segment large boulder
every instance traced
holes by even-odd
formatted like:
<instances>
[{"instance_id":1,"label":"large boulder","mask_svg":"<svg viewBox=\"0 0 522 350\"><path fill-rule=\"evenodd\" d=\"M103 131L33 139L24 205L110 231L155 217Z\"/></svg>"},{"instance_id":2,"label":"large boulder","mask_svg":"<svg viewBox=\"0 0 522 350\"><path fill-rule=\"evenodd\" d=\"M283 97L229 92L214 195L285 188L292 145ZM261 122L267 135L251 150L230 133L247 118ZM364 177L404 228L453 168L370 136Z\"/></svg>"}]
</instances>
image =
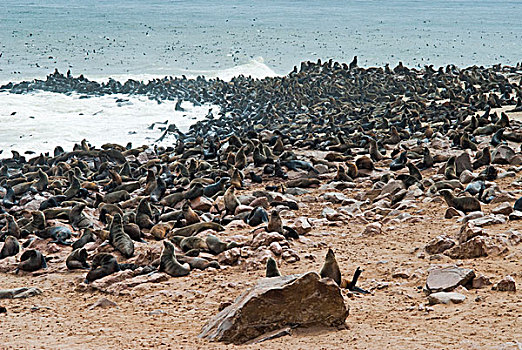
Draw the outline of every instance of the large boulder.
<instances>
[{"instance_id":1,"label":"large boulder","mask_svg":"<svg viewBox=\"0 0 522 350\"><path fill-rule=\"evenodd\" d=\"M429 293L440 292L442 291L447 292L451 291L460 285L464 286L471 282L475 275L474 271L472 269L468 269L456 267L449 267L445 268L431 270L427 278L426 285L426 289Z\"/></svg>"},{"instance_id":2,"label":"large boulder","mask_svg":"<svg viewBox=\"0 0 522 350\"><path fill-rule=\"evenodd\" d=\"M241 344L272 331L295 325L304 326L322 326L333 327L343 325L350 309L345 305L343 297L339 288L331 278L322 279L316 272L307 272L309 273L261 279L254 287L246 291L236 299L234 303L221 311L204 326L199 337L214 341L219 341L227 343Z\"/></svg>"}]
</instances>

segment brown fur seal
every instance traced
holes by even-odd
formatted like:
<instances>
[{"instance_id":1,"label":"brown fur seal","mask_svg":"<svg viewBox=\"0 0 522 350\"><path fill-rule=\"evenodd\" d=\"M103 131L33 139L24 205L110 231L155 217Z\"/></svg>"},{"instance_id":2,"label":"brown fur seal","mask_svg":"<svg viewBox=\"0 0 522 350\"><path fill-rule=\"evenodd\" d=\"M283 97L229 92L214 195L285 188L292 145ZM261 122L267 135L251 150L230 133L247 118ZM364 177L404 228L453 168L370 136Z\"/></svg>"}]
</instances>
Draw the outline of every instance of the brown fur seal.
<instances>
[{"instance_id":1,"label":"brown fur seal","mask_svg":"<svg viewBox=\"0 0 522 350\"><path fill-rule=\"evenodd\" d=\"M327 277L331 278L335 281L337 285L341 285L341 273L333 251L330 247L326 255L324 264L321 269L320 276L324 278Z\"/></svg>"},{"instance_id":2,"label":"brown fur seal","mask_svg":"<svg viewBox=\"0 0 522 350\"><path fill-rule=\"evenodd\" d=\"M226 191L224 195L224 202L227 214L231 214L234 215L235 213L236 208L240 205L240 203L235 194L235 188L234 186L230 186Z\"/></svg>"},{"instance_id":3,"label":"brown fur seal","mask_svg":"<svg viewBox=\"0 0 522 350\"><path fill-rule=\"evenodd\" d=\"M204 251L208 250L208 247L204 239L200 237L193 236L189 237L178 236L174 236L171 240L171 241L176 243L183 251L183 252L187 252L191 250L195 250Z\"/></svg>"},{"instance_id":4,"label":"brown fur seal","mask_svg":"<svg viewBox=\"0 0 522 350\"><path fill-rule=\"evenodd\" d=\"M17 223L12 215L6 214L7 226L6 236L7 235L9 235L19 239L21 238L21 231Z\"/></svg>"},{"instance_id":5,"label":"brown fur seal","mask_svg":"<svg viewBox=\"0 0 522 350\"><path fill-rule=\"evenodd\" d=\"M277 210L272 210L267 227L267 232L276 232L282 234L283 234L283 225L282 220Z\"/></svg>"},{"instance_id":6,"label":"brown fur seal","mask_svg":"<svg viewBox=\"0 0 522 350\"><path fill-rule=\"evenodd\" d=\"M134 244L132 240L129 235L124 232L122 221L122 217L120 214L116 214L113 219L111 224L110 231L109 240L111 244L117 250L124 256L128 258L132 257L134 253Z\"/></svg>"},{"instance_id":7,"label":"brown fur seal","mask_svg":"<svg viewBox=\"0 0 522 350\"><path fill-rule=\"evenodd\" d=\"M353 182L353 179L348 176L345 169L342 165L338 165L338 167L336 175L334 178L335 182L336 181Z\"/></svg>"},{"instance_id":8,"label":"brown fur seal","mask_svg":"<svg viewBox=\"0 0 522 350\"><path fill-rule=\"evenodd\" d=\"M478 158L473 164L473 169L477 169L483 166L488 166L491 162L491 154L490 150L488 146L487 146L482 150L481 154Z\"/></svg>"},{"instance_id":9,"label":"brown fur seal","mask_svg":"<svg viewBox=\"0 0 522 350\"><path fill-rule=\"evenodd\" d=\"M209 229L217 231L223 231L226 229L219 224L212 222L202 222L194 224L181 228L172 231L167 234L167 238L175 236L181 236L188 237L196 234L204 230Z\"/></svg>"},{"instance_id":10,"label":"brown fur seal","mask_svg":"<svg viewBox=\"0 0 522 350\"><path fill-rule=\"evenodd\" d=\"M121 208L114 204L104 204L100 207L100 211L99 220L104 224L108 223L107 222L107 215L113 216L118 213L119 214L123 216L123 212Z\"/></svg>"},{"instance_id":11,"label":"brown fur seal","mask_svg":"<svg viewBox=\"0 0 522 350\"><path fill-rule=\"evenodd\" d=\"M92 221L88 218L82 213L86 205L84 204L78 204L72 208L69 214L69 221L73 228L79 229L83 229L92 227L93 225Z\"/></svg>"},{"instance_id":12,"label":"brown fur seal","mask_svg":"<svg viewBox=\"0 0 522 350\"><path fill-rule=\"evenodd\" d=\"M272 257L269 257L267 261L266 268L266 277L269 278L281 276L281 274L278 268L277 263Z\"/></svg>"},{"instance_id":13,"label":"brown fur seal","mask_svg":"<svg viewBox=\"0 0 522 350\"><path fill-rule=\"evenodd\" d=\"M7 236L5 239L4 245L0 251L0 260L11 256L14 256L20 252L20 245L16 237L12 236Z\"/></svg>"},{"instance_id":14,"label":"brown fur seal","mask_svg":"<svg viewBox=\"0 0 522 350\"><path fill-rule=\"evenodd\" d=\"M177 259L180 263L185 264L185 263L189 264L190 268L193 269L205 270L206 268L211 267L216 269L220 269L221 267L217 261L210 261L206 259L197 257L193 257L186 255L180 255L176 257L178 258Z\"/></svg>"},{"instance_id":15,"label":"brown fur seal","mask_svg":"<svg viewBox=\"0 0 522 350\"><path fill-rule=\"evenodd\" d=\"M16 270L16 271L21 270L31 272L38 270L42 268L47 268L45 257L37 250L31 249L25 251L20 258L20 262Z\"/></svg>"},{"instance_id":16,"label":"brown fur seal","mask_svg":"<svg viewBox=\"0 0 522 350\"><path fill-rule=\"evenodd\" d=\"M190 272L190 265L186 263L182 265L177 260L175 254L175 248L173 244L165 239L164 244L164 248L161 255L160 262L159 271L164 272L174 277L187 276Z\"/></svg>"},{"instance_id":17,"label":"brown fur seal","mask_svg":"<svg viewBox=\"0 0 522 350\"><path fill-rule=\"evenodd\" d=\"M444 172L444 175L447 180L449 180L458 179L458 177L456 175L456 166L455 161L456 163L456 158L457 157L453 156L448 159Z\"/></svg>"},{"instance_id":18,"label":"brown fur seal","mask_svg":"<svg viewBox=\"0 0 522 350\"><path fill-rule=\"evenodd\" d=\"M200 217L196 214L190 206L189 202L185 202L182 208L183 215L185 219L187 225L198 223L201 221Z\"/></svg>"},{"instance_id":19,"label":"brown fur seal","mask_svg":"<svg viewBox=\"0 0 522 350\"><path fill-rule=\"evenodd\" d=\"M81 248L90 242L95 242L95 236L93 231L89 228L85 229L81 237L72 244L72 248L75 250Z\"/></svg>"},{"instance_id":20,"label":"brown fur seal","mask_svg":"<svg viewBox=\"0 0 522 350\"><path fill-rule=\"evenodd\" d=\"M444 198L448 206L452 207L465 213L476 211L481 211L481 206L479 200L473 197L464 196L462 197L455 197L451 191L447 189L444 189L439 192Z\"/></svg>"},{"instance_id":21,"label":"brown fur seal","mask_svg":"<svg viewBox=\"0 0 522 350\"><path fill-rule=\"evenodd\" d=\"M150 232L156 239L161 240L165 238L168 231L169 232L174 226L175 222L173 221L168 221L170 222L165 222L159 223L155 225L151 228Z\"/></svg>"},{"instance_id":22,"label":"brown fur seal","mask_svg":"<svg viewBox=\"0 0 522 350\"><path fill-rule=\"evenodd\" d=\"M143 198L139 203L139 204L136 211L136 223L140 228L141 229L151 229L154 225L154 221L153 223L152 218L153 216L152 211L148 202L148 198Z\"/></svg>"},{"instance_id":23,"label":"brown fur seal","mask_svg":"<svg viewBox=\"0 0 522 350\"><path fill-rule=\"evenodd\" d=\"M232 242L228 243L220 241L221 240L217 237L211 234L208 234L205 240L208 249L212 254L217 255L229 249L239 246L236 242Z\"/></svg>"},{"instance_id":24,"label":"brown fur seal","mask_svg":"<svg viewBox=\"0 0 522 350\"><path fill-rule=\"evenodd\" d=\"M66 265L69 270L78 269L89 269L89 265L86 260L87 260L88 254L85 248L80 248L72 251L70 255L67 257L66 261Z\"/></svg>"},{"instance_id":25,"label":"brown fur seal","mask_svg":"<svg viewBox=\"0 0 522 350\"><path fill-rule=\"evenodd\" d=\"M94 256L92 261L91 270L87 274L86 278L85 283L88 283L98 279L102 278L120 270L119 264L116 259L112 254L106 253L99 253Z\"/></svg>"}]
</instances>

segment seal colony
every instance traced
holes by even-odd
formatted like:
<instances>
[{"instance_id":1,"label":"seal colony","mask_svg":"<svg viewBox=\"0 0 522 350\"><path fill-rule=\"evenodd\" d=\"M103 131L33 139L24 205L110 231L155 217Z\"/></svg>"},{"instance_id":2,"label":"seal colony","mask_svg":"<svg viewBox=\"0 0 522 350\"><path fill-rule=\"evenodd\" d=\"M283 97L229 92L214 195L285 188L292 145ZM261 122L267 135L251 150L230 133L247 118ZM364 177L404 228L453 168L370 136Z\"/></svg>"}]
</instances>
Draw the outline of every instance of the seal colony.
<instances>
[{"instance_id":1,"label":"seal colony","mask_svg":"<svg viewBox=\"0 0 522 350\"><path fill-rule=\"evenodd\" d=\"M411 69L400 64L396 67L359 68L355 59L350 65L331 61L305 62L286 76L259 80L240 76L228 82L218 79L162 78L145 83L136 81L100 83L56 72L41 80L3 85L0 90L23 93L40 90L64 93L77 92L87 96L109 94L141 94L159 102L166 100L189 101L196 105L210 103L220 106L220 116L209 114L205 120L195 123L186 134L170 124L164 131L177 137L176 143L169 147L105 144L98 148L84 140L68 152L57 146L53 153L29 158L13 150L11 157L0 160L1 207L0 238L3 243L0 259L8 259L7 271L17 273L38 271L60 264L72 270L85 270L85 282L90 283L120 271L130 270L136 276L160 271L174 277L188 276L194 270L253 262L248 266L271 278L282 274L276 262L290 264L301 258L293 248L307 230L295 223L290 225L286 218L297 215L302 207L298 197L312 189L343 190L360 186L371 187L359 199L369 206L385 204L388 214L412 197L438 198L455 212L473 213L482 210L482 206L500 200L508 201L516 214L520 208L520 190L507 195L495 182L506 170L516 174L522 170L522 122L509 117L510 113L522 111L522 65L460 68L452 65L438 68ZM368 293L355 285L362 271L357 269L351 282L343 279L334 252L330 248L320 274L355 293ZM65 262L53 256L48 247L53 244L71 252ZM234 237L236 227L250 227L251 237ZM326 219L334 222L339 213L324 211ZM161 254L146 254L150 246L162 248ZM521 215L510 215L506 220L517 220Z\"/></svg>"}]
</instances>

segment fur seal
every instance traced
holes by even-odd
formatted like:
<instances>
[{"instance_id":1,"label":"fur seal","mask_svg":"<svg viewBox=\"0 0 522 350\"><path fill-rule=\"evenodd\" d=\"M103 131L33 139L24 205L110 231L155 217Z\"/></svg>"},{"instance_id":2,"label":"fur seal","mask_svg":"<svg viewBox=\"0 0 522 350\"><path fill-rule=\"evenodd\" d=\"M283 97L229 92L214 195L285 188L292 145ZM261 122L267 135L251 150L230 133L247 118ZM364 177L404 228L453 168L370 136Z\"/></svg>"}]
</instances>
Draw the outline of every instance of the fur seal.
<instances>
[{"instance_id":1,"label":"fur seal","mask_svg":"<svg viewBox=\"0 0 522 350\"><path fill-rule=\"evenodd\" d=\"M88 254L85 248L80 248L73 250L66 260L66 265L69 270L78 269L89 269L90 267L86 260L87 260Z\"/></svg>"},{"instance_id":2,"label":"fur seal","mask_svg":"<svg viewBox=\"0 0 522 350\"><path fill-rule=\"evenodd\" d=\"M66 240L71 239L72 233L69 228L62 226L52 226L40 231L34 232L38 237L46 239L51 238L54 240L49 243L55 243L65 245L71 245L74 243Z\"/></svg>"},{"instance_id":3,"label":"fur seal","mask_svg":"<svg viewBox=\"0 0 522 350\"><path fill-rule=\"evenodd\" d=\"M110 230L109 240L111 244L117 250L124 256L128 259L134 255L134 244L132 240L129 235L125 233L123 228L122 217L120 214L116 214L113 218L111 225Z\"/></svg>"},{"instance_id":4,"label":"fur seal","mask_svg":"<svg viewBox=\"0 0 522 350\"><path fill-rule=\"evenodd\" d=\"M333 251L331 248L329 248L325 258L325 261L320 271L320 277L324 278L328 277L334 280L337 285L341 286L341 273Z\"/></svg>"},{"instance_id":5,"label":"fur seal","mask_svg":"<svg viewBox=\"0 0 522 350\"><path fill-rule=\"evenodd\" d=\"M235 188L234 186L230 186L226 191L224 195L224 201L225 205L226 213L234 215L235 213L236 208L240 205L240 203L235 194Z\"/></svg>"},{"instance_id":6,"label":"fur seal","mask_svg":"<svg viewBox=\"0 0 522 350\"><path fill-rule=\"evenodd\" d=\"M193 257L186 255L178 255L176 258L180 263L189 265L191 269L195 269L204 270L210 267L217 269L220 269L221 267L217 261L210 261L206 259L197 257Z\"/></svg>"},{"instance_id":7,"label":"fur seal","mask_svg":"<svg viewBox=\"0 0 522 350\"><path fill-rule=\"evenodd\" d=\"M11 256L14 256L20 252L20 245L16 237L8 235L5 239L4 245L0 251L0 260Z\"/></svg>"},{"instance_id":8,"label":"fur seal","mask_svg":"<svg viewBox=\"0 0 522 350\"><path fill-rule=\"evenodd\" d=\"M165 239L164 244L164 248L160 258L160 262L159 271L164 272L174 277L187 276L190 272L190 265L186 263L182 265L177 260L175 254L175 248L173 244Z\"/></svg>"},{"instance_id":9,"label":"fur seal","mask_svg":"<svg viewBox=\"0 0 522 350\"><path fill-rule=\"evenodd\" d=\"M189 225L201 222L201 220L199 216L194 212L189 203L190 202L185 202L185 203L182 208L183 215L188 226Z\"/></svg>"},{"instance_id":10,"label":"fur seal","mask_svg":"<svg viewBox=\"0 0 522 350\"><path fill-rule=\"evenodd\" d=\"M476 211L481 211L481 206L479 200L473 197L469 197L465 196L461 197L455 197L451 191L447 189L444 189L438 192L442 195L448 206L452 207L465 213Z\"/></svg>"},{"instance_id":11,"label":"fur seal","mask_svg":"<svg viewBox=\"0 0 522 350\"><path fill-rule=\"evenodd\" d=\"M210 252L215 255L218 255L223 252L229 249L240 246L235 242L232 242L228 243L220 241L221 240L217 237L211 234L210 234L206 236L205 242L207 247Z\"/></svg>"},{"instance_id":12,"label":"fur seal","mask_svg":"<svg viewBox=\"0 0 522 350\"><path fill-rule=\"evenodd\" d=\"M95 242L95 236L92 230L92 229L89 228L84 230L82 235L79 239L72 243L72 247L74 251L75 250L84 247L87 243L91 242Z\"/></svg>"},{"instance_id":13,"label":"fur seal","mask_svg":"<svg viewBox=\"0 0 522 350\"><path fill-rule=\"evenodd\" d=\"M37 250L31 249L25 251L20 258L20 262L15 272L18 272L18 270L33 272L42 268L47 268L45 257Z\"/></svg>"},{"instance_id":14,"label":"fur seal","mask_svg":"<svg viewBox=\"0 0 522 350\"><path fill-rule=\"evenodd\" d=\"M203 190L203 195L210 198L214 197L217 193L225 191L225 187L226 183L231 179L228 177L222 177L215 183L204 187Z\"/></svg>"},{"instance_id":15,"label":"fur seal","mask_svg":"<svg viewBox=\"0 0 522 350\"><path fill-rule=\"evenodd\" d=\"M74 206L71 210L69 214L69 221L71 225L74 228L79 229L83 229L92 227L93 225L92 221L81 212L85 209L86 205L82 203L83 204L78 204Z\"/></svg>"},{"instance_id":16,"label":"fur seal","mask_svg":"<svg viewBox=\"0 0 522 350\"><path fill-rule=\"evenodd\" d=\"M269 221L268 214L266 210L262 207L258 206L259 207L256 207L251 211L246 219L246 223L249 225L254 227L259 225L262 223L268 223Z\"/></svg>"},{"instance_id":17,"label":"fur seal","mask_svg":"<svg viewBox=\"0 0 522 350\"><path fill-rule=\"evenodd\" d=\"M112 254L106 253L97 253L93 258L91 266L91 270L86 274L85 284L104 277L114 273L120 271L120 267L116 259Z\"/></svg>"},{"instance_id":18,"label":"fur seal","mask_svg":"<svg viewBox=\"0 0 522 350\"><path fill-rule=\"evenodd\" d=\"M201 222L199 223L193 224L185 227L170 231L166 237L169 238L175 236L181 236L188 237L196 234L204 230L209 229L217 231L223 231L226 229L219 224L212 222Z\"/></svg>"},{"instance_id":19,"label":"fur seal","mask_svg":"<svg viewBox=\"0 0 522 350\"><path fill-rule=\"evenodd\" d=\"M154 221L153 223L152 218L153 216L152 211L148 202L148 198L143 198L139 203L137 208L136 211L136 223L140 228L141 229L151 229L154 225Z\"/></svg>"},{"instance_id":20,"label":"fur seal","mask_svg":"<svg viewBox=\"0 0 522 350\"><path fill-rule=\"evenodd\" d=\"M449 180L458 179L457 175L456 174L456 158L457 157L453 156L448 159L448 160L445 167L444 174L445 179Z\"/></svg>"},{"instance_id":21,"label":"fur seal","mask_svg":"<svg viewBox=\"0 0 522 350\"><path fill-rule=\"evenodd\" d=\"M283 223L278 211L274 209L271 213L268 223L266 232L276 232L282 234L283 234Z\"/></svg>"},{"instance_id":22,"label":"fur seal","mask_svg":"<svg viewBox=\"0 0 522 350\"><path fill-rule=\"evenodd\" d=\"M269 278L282 276L278 268L277 263L272 257L269 257L266 264L266 277Z\"/></svg>"}]
</instances>

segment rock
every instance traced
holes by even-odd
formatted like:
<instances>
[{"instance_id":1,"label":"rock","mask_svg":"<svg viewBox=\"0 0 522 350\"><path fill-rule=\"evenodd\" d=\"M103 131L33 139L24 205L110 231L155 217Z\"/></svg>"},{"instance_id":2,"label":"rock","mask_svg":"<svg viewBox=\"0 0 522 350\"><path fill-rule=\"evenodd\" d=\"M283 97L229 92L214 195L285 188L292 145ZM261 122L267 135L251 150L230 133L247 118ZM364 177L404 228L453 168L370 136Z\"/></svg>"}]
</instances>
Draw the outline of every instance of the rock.
<instances>
[{"instance_id":1,"label":"rock","mask_svg":"<svg viewBox=\"0 0 522 350\"><path fill-rule=\"evenodd\" d=\"M244 205L238 205L236 209L234 214L237 215L238 215L245 212L251 212L254 208L250 206Z\"/></svg>"},{"instance_id":2,"label":"rock","mask_svg":"<svg viewBox=\"0 0 522 350\"><path fill-rule=\"evenodd\" d=\"M509 220L513 221L518 220L522 220L522 211L513 211L509 216Z\"/></svg>"},{"instance_id":3,"label":"rock","mask_svg":"<svg viewBox=\"0 0 522 350\"><path fill-rule=\"evenodd\" d=\"M504 202L502 203L491 210L492 213L495 214L509 215L510 214L514 211L512 205L508 202Z\"/></svg>"},{"instance_id":4,"label":"rock","mask_svg":"<svg viewBox=\"0 0 522 350\"><path fill-rule=\"evenodd\" d=\"M425 251L429 254L433 255L434 254L439 254L455 246L455 241L445 235L439 235L428 243L425 247Z\"/></svg>"},{"instance_id":5,"label":"rock","mask_svg":"<svg viewBox=\"0 0 522 350\"><path fill-rule=\"evenodd\" d=\"M428 301L430 305L441 304L447 304L451 303L458 304L463 302L466 298L466 296L462 294L454 292L439 292L431 294L428 297Z\"/></svg>"},{"instance_id":6,"label":"rock","mask_svg":"<svg viewBox=\"0 0 522 350\"><path fill-rule=\"evenodd\" d=\"M352 200L342 193L338 192L327 192L323 194L322 193L321 197L323 200L331 202L336 204L348 202L352 201Z\"/></svg>"},{"instance_id":7,"label":"rock","mask_svg":"<svg viewBox=\"0 0 522 350\"><path fill-rule=\"evenodd\" d=\"M482 228L476 227L468 223L465 223L467 224L461 226L460 230L456 237L459 243L463 243L469 240L474 237L479 236L487 236L487 235L483 230Z\"/></svg>"},{"instance_id":8,"label":"rock","mask_svg":"<svg viewBox=\"0 0 522 350\"><path fill-rule=\"evenodd\" d=\"M469 283L475 277L475 273L472 269L468 269L456 267L447 267L445 268L435 269L429 272L426 283L426 289L431 293L444 291L445 292L451 291L460 285L465 285Z\"/></svg>"},{"instance_id":9,"label":"rock","mask_svg":"<svg viewBox=\"0 0 522 350\"><path fill-rule=\"evenodd\" d=\"M267 198L267 197L262 196L264 197L259 197L255 199L251 202L250 201L249 206L254 207L252 208L258 207L262 207L266 209L268 209L270 206L269 202Z\"/></svg>"},{"instance_id":10,"label":"rock","mask_svg":"<svg viewBox=\"0 0 522 350\"><path fill-rule=\"evenodd\" d=\"M193 210L197 210L201 211L208 212L212 206L213 203L210 200L203 196L200 196L190 201L190 205Z\"/></svg>"},{"instance_id":11,"label":"rock","mask_svg":"<svg viewBox=\"0 0 522 350\"><path fill-rule=\"evenodd\" d=\"M288 188L286 191L287 194L289 194L297 196L306 194L310 193L310 190L308 190L300 188Z\"/></svg>"},{"instance_id":12,"label":"rock","mask_svg":"<svg viewBox=\"0 0 522 350\"><path fill-rule=\"evenodd\" d=\"M510 147L506 145L503 144L499 146L492 152L492 163L497 164L510 164L511 159L515 156L515 151Z\"/></svg>"},{"instance_id":13,"label":"rock","mask_svg":"<svg viewBox=\"0 0 522 350\"><path fill-rule=\"evenodd\" d=\"M277 242L272 242L269 246L269 250L271 250L274 255L278 256L282 254L282 249L281 245Z\"/></svg>"},{"instance_id":14,"label":"rock","mask_svg":"<svg viewBox=\"0 0 522 350\"><path fill-rule=\"evenodd\" d=\"M475 226L483 227L498 224L504 224L506 221L505 217L501 215L494 215L491 214L486 216L470 220L469 219L469 223L474 225Z\"/></svg>"},{"instance_id":15,"label":"rock","mask_svg":"<svg viewBox=\"0 0 522 350\"><path fill-rule=\"evenodd\" d=\"M375 223L371 223L366 226L362 234L364 236L368 236L377 235L382 233L382 224L381 224L377 222L373 222Z\"/></svg>"},{"instance_id":16,"label":"rock","mask_svg":"<svg viewBox=\"0 0 522 350\"><path fill-rule=\"evenodd\" d=\"M402 269L398 268L400 269L395 270L392 274L392 278L396 278L409 279L410 277L410 272L406 270Z\"/></svg>"},{"instance_id":17,"label":"rock","mask_svg":"<svg viewBox=\"0 0 522 350\"><path fill-rule=\"evenodd\" d=\"M326 218L327 220L332 221L342 221L344 217L342 214L331 208L327 207L325 207L322 212L322 216Z\"/></svg>"},{"instance_id":18,"label":"rock","mask_svg":"<svg viewBox=\"0 0 522 350\"><path fill-rule=\"evenodd\" d=\"M403 189L405 189L405 186L403 182L398 180L391 180L385 185L384 185L380 192L380 196L388 195L389 194L393 194Z\"/></svg>"},{"instance_id":19,"label":"rock","mask_svg":"<svg viewBox=\"0 0 522 350\"><path fill-rule=\"evenodd\" d=\"M277 242L284 241L286 240L284 236L276 232L266 232L264 231L257 234L252 241L251 246L253 249L257 249L261 246L268 246L273 242Z\"/></svg>"},{"instance_id":20,"label":"rock","mask_svg":"<svg viewBox=\"0 0 522 350\"><path fill-rule=\"evenodd\" d=\"M466 216L465 216L457 220L457 222L467 223L468 221L483 217L484 217L485 214L481 211L476 211L468 213Z\"/></svg>"},{"instance_id":21,"label":"rock","mask_svg":"<svg viewBox=\"0 0 522 350\"><path fill-rule=\"evenodd\" d=\"M474 180L475 176L472 172L468 170L465 170L460 174L459 179L462 184L467 184Z\"/></svg>"},{"instance_id":22,"label":"rock","mask_svg":"<svg viewBox=\"0 0 522 350\"><path fill-rule=\"evenodd\" d=\"M288 263L294 263L300 260L300 258L296 251L292 249L286 249L282 254L282 259Z\"/></svg>"},{"instance_id":23,"label":"rock","mask_svg":"<svg viewBox=\"0 0 522 350\"><path fill-rule=\"evenodd\" d=\"M256 197L252 195L240 195L236 197L239 200L240 204L244 205L248 205L253 201L257 198Z\"/></svg>"},{"instance_id":24,"label":"rock","mask_svg":"<svg viewBox=\"0 0 522 350\"><path fill-rule=\"evenodd\" d=\"M510 276L508 275L494 286L492 290L503 291L511 291L515 292L516 290L516 283L514 279Z\"/></svg>"},{"instance_id":25,"label":"rock","mask_svg":"<svg viewBox=\"0 0 522 350\"><path fill-rule=\"evenodd\" d=\"M303 274L291 275L261 279L253 288L249 289L236 299L233 304L225 308L214 317L203 327L199 337L214 341L219 341L227 343L241 344L267 333L287 327L292 325L334 327L343 325L349 313L349 309L345 304L341 291L332 279L327 278L321 279L315 271Z\"/></svg>"},{"instance_id":26,"label":"rock","mask_svg":"<svg viewBox=\"0 0 522 350\"><path fill-rule=\"evenodd\" d=\"M18 288L10 289L0 290L0 299L11 299L26 298L42 294L42 290L36 287L20 287L22 288Z\"/></svg>"},{"instance_id":27,"label":"rock","mask_svg":"<svg viewBox=\"0 0 522 350\"><path fill-rule=\"evenodd\" d=\"M458 210L453 207L448 207L446 210L444 217L446 219L450 219L456 217L461 217L465 214Z\"/></svg>"},{"instance_id":28,"label":"rock","mask_svg":"<svg viewBox=\"0 0 522 350\"><path fill-rule=\"evenodd\" d=\"M106 298L101 298L89 306L88 310L92 310L99 307L100 308L106 308L117 307L118 305L114 302Z\"/></svg>"},{"instance_id":29,"label":"rock","mask_svg":"<svg viewBox=\"0 0 522 350\"><path fill-rule=\"evenodd\" d=\"M484 237L480 236L476 236L457 246L445 251L444 255L448 256L454 259L467 259L476 258L480 257L487 256L487 252L486 243Z\"/></svg>"},{"instance_id":30,"label":"rock","mask_svg":"<svg viewBox=\"0 0 522 350\"><path fill-rule=\"evenodd\" d=\"M308 233L312 230L312 226L309 221L307 217L297 217L299 218L295 219L293 228L295 229L298 234L302 235Z\"/></svg>"},{"instance_id":31,"label":"rock","mask_svg":"<svg viewBox=\"0 0 522 350\"><path fill-rule=\"evenodd\" d=\"M240 248L235 248L229 249L223 252L217 256L217 258L218 262L222 265L232 265L236 264L239 259L241 255L241 251Z\"/></svg>"},{"instance_id":32,"label":"rock","mask_svg":"<svg viewBox=\"0 0 522 350\"><path fill-rule=\"evenodd\" d=\"M473 169L472 166L470 157L468 153L466 152L462 152L456 159L456 173L458 177L462 172L466 170L470 171Z\"/></svg>"},{"instance_id":33,"label":"rock","mask_svg":"<svg viewBox=\"0 0 522 350\"><path fill-rule=\"evenodd\" d=\"M492 284L488 277L483 276L485 275L481 275L477 277L475 277L472 281L472 288L475 289L480 289Z\"/></svg>"}]
</instances>

